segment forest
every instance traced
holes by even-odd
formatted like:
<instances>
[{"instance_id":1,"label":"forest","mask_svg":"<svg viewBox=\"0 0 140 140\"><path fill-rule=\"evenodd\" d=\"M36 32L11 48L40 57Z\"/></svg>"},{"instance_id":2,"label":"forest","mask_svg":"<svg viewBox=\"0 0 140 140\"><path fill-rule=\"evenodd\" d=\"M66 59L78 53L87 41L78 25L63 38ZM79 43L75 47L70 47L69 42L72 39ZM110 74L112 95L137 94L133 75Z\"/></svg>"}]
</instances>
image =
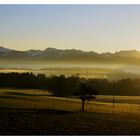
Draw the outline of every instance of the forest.
<instances>
[{"instance_id":1,"label":"forest","mask_svg":"<svg viewBox=\"0 0 140 140\"><path fill-rule=\"evenodd\" d=\"M92 87L97 90L99 95L113 95L111 94L126 96L124 95L129 96L140 95L140 79L131 79L129 78L123 79L116 81L110 81L106 79L95 79L91 78L91 79L82 78L77 75L74 75L67 77L64 75L55 76L57 75L47 76L43 74L38 74L36 75L32 73L17 73L11 72L13 73L0 73L0 88L14 88L33 89L40 89L47 90L53 93L54 96L75 96L77 91L79 87L79 84L81 81L86 83Z\"/></svg>"}]
</instances>

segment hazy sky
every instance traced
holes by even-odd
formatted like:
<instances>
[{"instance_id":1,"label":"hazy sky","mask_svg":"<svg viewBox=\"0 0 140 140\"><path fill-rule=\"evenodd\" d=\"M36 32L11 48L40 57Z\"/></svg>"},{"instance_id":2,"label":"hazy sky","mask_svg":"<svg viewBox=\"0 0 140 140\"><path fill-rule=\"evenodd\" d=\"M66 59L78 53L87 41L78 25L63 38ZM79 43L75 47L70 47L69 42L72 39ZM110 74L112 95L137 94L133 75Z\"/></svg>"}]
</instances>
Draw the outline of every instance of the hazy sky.
<instances>
[{"instance_id":1,"label":"hazy sky","mask_svg":"<svg viewBox=\"0 0 140 140\"><path fill-rule=\"evenodd\" d=\"M134 49L140 50L140 5L0 5L0 46L21 50L34 49L44 49L48 47L53 47L63 49L73 49L71 48L86 50L91 50L99 52L108 52L106 51L114 52L119 50Z\"/></svg>"}]
</instances>

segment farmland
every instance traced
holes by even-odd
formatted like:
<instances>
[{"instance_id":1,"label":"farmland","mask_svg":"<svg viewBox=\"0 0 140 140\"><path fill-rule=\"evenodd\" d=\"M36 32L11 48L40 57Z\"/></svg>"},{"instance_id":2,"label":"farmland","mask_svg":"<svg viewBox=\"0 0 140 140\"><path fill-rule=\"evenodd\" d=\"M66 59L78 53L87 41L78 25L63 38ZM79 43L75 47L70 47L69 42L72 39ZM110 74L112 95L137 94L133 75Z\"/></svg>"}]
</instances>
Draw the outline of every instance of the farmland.
<instances>
[{"instance_id":1,"label":"farmland","mask_svg":"<svg viewBox=\"0 0 140 140\"><path fill-rule=\"evenodd\" d=\"M9 108L28 109L51 109L69 111L79 111L81 108L81 102L79 98L75 97L63 98L65 97L55 97L53 96L45 90L33 90L9 89L1 89L0 92L0 107L3 108ZM85 110L91 112L101 112L110 113L114 112L118 113L120 112L135 113L139 114L140 112L140 97L138 96L115 96L115 101L114 108L112 102L113 98L112 96L108 96L98 95L95 100L87 101L86 100L85 106Z\"/></svg>"},{"instance_id":2,"label":"farmland","mask_svg":"<svg viewBox=\"0 0 140 140\"><path fill-rule=\"evenodd\" d=\"M73 97L69 98L55 97L51 96L51 94L44 90L14 89L1 89L0 92L0 135L140 135L140 120L139 116L140 112L140 103L139 105L140 98L136 96L115 96L115 103L114 108L112 102L112 96L108 96L98 95L96 100L90 101L85 103L85 112L80 111L81 109L81 101L77 98ZM137 104L135 103L137 100Z\"/></svg>"}]
</instances>

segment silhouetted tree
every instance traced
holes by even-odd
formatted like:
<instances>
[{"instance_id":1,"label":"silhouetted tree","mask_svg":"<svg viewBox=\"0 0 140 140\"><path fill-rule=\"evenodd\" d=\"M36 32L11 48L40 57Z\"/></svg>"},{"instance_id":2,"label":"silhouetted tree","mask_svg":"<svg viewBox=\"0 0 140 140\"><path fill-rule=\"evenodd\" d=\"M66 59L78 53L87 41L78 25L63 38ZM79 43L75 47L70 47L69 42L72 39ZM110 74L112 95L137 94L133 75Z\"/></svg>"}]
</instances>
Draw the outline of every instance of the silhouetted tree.
<instances>
[{"instance_id":1,"label":"silhouetted tree","mask_svg":"<svg viewBox=\"0 0 140 140\"><path fill-rule=\"evenodd\" d=\"M95 99L97 94L98 94L98 91L91 85L89 84L91 83L85 82L80 82L79 86L79 90L77 94L79 94L79 96L82 102L82 111L86 110L85 109L85 101L88 100L89 101L91 99Z\"/></svg>"}]
</instances>

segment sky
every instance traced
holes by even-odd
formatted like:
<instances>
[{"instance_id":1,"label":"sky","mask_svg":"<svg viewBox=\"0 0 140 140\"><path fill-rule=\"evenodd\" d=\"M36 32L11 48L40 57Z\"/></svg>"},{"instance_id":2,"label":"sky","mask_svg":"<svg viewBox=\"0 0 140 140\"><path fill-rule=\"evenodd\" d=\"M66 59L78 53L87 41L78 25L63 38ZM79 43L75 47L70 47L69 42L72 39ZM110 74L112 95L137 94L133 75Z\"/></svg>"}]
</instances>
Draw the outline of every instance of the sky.
<instances>
[{"instance_id":1,"label":"sky","mask_svg":"<svg viewBox=\"0 0 140 140\"><path fill-rule=\"evenodd\" d=\"M115 52L121 50L140 50L140 5L0 5L0 46L18 50L39 49L43 50L50 47L61 49L78 49L87 51L106 52Z\"/></svg>"}]
</instances>

